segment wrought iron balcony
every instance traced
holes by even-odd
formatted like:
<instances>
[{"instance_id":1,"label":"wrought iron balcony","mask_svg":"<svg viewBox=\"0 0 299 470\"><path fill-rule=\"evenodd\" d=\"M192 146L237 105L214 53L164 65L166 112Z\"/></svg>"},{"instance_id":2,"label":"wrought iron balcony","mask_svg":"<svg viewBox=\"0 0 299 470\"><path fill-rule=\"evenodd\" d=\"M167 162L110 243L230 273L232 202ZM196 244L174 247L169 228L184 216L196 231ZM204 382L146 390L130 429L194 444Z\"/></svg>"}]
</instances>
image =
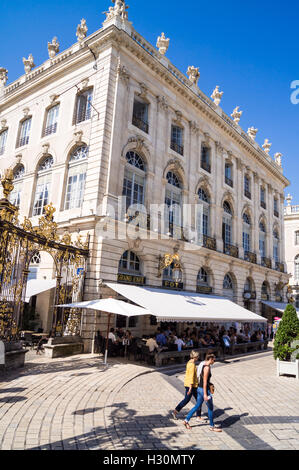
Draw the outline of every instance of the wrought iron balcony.
<instances>
[{"instance_id":1,"label":"wrought iron balcony","mask_svg":"<svg viewBox=\"0 0 299 470\"><path fill-rule=\"evenodd\" d=\"M248 261L255 264L257 263L257 255L254 253L247 251L245 251L244 254L244 260Z\"/></svg>"},{"instance_id":2,"label":"wrought iron balcony","mask_svg":"<svg viewBox=\"0 0 299 470\"><path fill-rule=\"evenodd\" d=\"M210 173L211 173L211 165L207 162L202 160L201 163L201 168Z\"/></svg>"},{"instance_id":3,"label":"wrought iron balcony","mask_svg":"<svg viewBox=\"0 0 299 470\"><path fill-rule=\"evenodd\" d=\"M225 243L224 242L223 252L228 255L238 258L239 256L239 250L237 246Z\"/></svg>"},{"instance_id":4,"label":"wrought iron balcony","mask_svg":"<svg viewBox=\"0 0 299 470\"><path fill-rule=\"evenodd\" d=\"M233 187L233 180L226 176L225 177L225 183L231 187Z\"/></svg>"},{"instance_id":5,"label":"wrought iron balcony","mask_svg":"<svg viewBox=\"0 0 299 470\"><path fill-rule=\"evenodd\" d=\"M185 154L184 153L184 147L181 145L173 141L171 141L170 148L181 155Z\"/></svg>"},{"instance_id":6,"label":"wrought iron balcony","mask_svg":"<svg viewBox=\"0 0 299 470\"><path fill-rule=\"evenodd\" d=\"M216 251L216 239L208 236L207 235L203 235L203 246L206 248Z\"/></svg>"},{"instance_id":7,"label":"wrought iron balcony","mask_svg":"<svg viewBox=\"0 0 299 470\"><path fill-rule=\"evenodd\" d=\"M28 144L29 142L29 136L27 136L19 138L18 142L17 143L17 147L16 145L17 149L19 147L21 147Z\"/></svg>"},{"instance_id":8,"label":"wrought iron balcony","mask_svg":"<svg viewBox=\"0 0 299 470\"><path fill-rule=\"evenodd\" d=\"M51 125L46 127L43 131L42 137L53 134L54 133L56 133L57 127L57 123L55 123Z\"/></svg>"},{"instance_id":9,"label":"wrought iron balcony","mask_svg":"<svg viewBox=\"0 0 299 470\"><path fill-rule=\"evenodd\" d=\"M139 117L135 115L133 115L132 122L132 124L142 130L143 132L148 133L149 129L149 125L148 122L145 121Z\"/></svg>"},{"instance_id":10,"label":"wrought iron balcony","mask_svg":"<svg viewBox=\"0 0 299 470\"><path fill-rule=\"evenodd\" d=\"M275 265L275 269L280 272L284 273L284 264L280 262L277 262L276 260Z\"/></svg>"},{"instance_id":11,"label":"wrought iron balcony","mask_svg":"<svg viewBox=\"0 0 299 470\"><path fill-rule=\"evenodd\" d=\"M266 209L266 203L263 201L261 201L260 204L262 208Z\"/></svg>"},{"instance_id":12,"label":"wrought iron balcony","mask_svg":"<svg viewBox=\"0 0 299 470\"><path fill-rule=\"evenodd\" d=\"M251 193L247 190L245 188L244 193L244 195L249 199L251 199Z\"/></svg>"},{"instance_id":13,"label":"wrought iron balcony","mask_svg":"<svg viewBox=\"0 0 299 470\"><path fill-rule=\"evenodd\" d=\"M268 268L272 269L272 262L270 258L265 257L261 257L261 265Z\"/></svg>"},{"instance_id":14,"label":"wrought iron balcony","mask_svg":"<svg viewBox=\"0 0 299 470\"><path fill-rule=\"evenodd\" d=\"M279 217L279 212L276 210L274 210L274 216Z\"/></svg>"}]
</instances>

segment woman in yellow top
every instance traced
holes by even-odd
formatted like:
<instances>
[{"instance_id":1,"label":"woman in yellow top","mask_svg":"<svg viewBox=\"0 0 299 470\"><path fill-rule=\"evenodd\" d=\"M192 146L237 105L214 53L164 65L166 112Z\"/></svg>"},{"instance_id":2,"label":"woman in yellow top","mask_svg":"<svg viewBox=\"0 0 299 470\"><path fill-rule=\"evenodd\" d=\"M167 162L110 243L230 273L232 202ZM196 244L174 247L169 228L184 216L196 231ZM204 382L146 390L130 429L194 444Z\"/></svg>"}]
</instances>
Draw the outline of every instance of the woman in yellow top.
<instances>
[{"instance_id":1,"label":"woman in yellow top","mask_svg":"<svg viewBox=\"0 0 299 470\"><path fill-rule=\"evenodd\" d=\"M184 384L185 388L185 398L180 402L172 413L173 418L177 420L177 415L183 407L187 405L193 396L197 402L197 394L198 382L196 365L195 364L199 357L199 353L193 350L192 350L190 354L190 359L187 364L186 369ZM201 417L201 406L197 411L197 420L201 421L205 421L205 419Z\"/></svg>"}]
</instances>

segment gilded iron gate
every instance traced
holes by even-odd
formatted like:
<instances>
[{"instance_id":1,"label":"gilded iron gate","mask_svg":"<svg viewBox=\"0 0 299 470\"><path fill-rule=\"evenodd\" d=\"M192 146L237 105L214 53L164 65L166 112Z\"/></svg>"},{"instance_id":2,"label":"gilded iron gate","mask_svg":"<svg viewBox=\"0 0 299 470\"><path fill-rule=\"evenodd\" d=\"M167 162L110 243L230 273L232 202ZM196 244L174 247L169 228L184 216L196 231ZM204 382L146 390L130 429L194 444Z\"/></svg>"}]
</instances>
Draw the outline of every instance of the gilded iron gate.
<instances>
[{"instance_id":1,"label":"gilded iron gate","mask_svg":"<svg viewBox=\"0 0 299 470\"><path fill-rule=\"evenodd\" d=\"M22 320L30 261L36 252L45 251L51 255L54 261L56 281L55 301L53 315L53 326L52 331L53 335L72 334L78 334L80 327L80 311L73 309L61 309L57 305L81 300L83 291L88 255L88 248L89 240L83 241L79 234L77 240L73 245L70 233L66 232L59 238L58 233L58 226L53 217L55 210L51 203L44 207L44 214L39 218L38 226L33 227L31 221L26 216L21 224L19 220L18 208L9 202L9 196L13 189L13 176L12 169L7 169L1 181L3 189L4 198L0 200L0 339L6 341L17 340L22 324Z\"/></svg>"}]
</instances>

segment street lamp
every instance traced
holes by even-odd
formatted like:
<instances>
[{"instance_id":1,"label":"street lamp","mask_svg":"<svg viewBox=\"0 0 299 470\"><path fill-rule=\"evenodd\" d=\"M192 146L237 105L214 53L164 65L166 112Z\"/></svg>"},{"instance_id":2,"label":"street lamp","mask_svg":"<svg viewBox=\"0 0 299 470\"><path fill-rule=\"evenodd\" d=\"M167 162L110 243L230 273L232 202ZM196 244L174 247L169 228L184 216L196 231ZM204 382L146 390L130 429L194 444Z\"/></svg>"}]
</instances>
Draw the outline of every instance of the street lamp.
<instances>
[{"instance_id":1,"label":"street lamp","mask_svg":"<svg viewBox=\"0 0 299 470\"><path fill-rule=\"evenodd\" d=\"M288 285L286 295L287 299L289 304L292 304L294 301L292 294L292 289L290 285Z\"/></svg>"}]
</instances>

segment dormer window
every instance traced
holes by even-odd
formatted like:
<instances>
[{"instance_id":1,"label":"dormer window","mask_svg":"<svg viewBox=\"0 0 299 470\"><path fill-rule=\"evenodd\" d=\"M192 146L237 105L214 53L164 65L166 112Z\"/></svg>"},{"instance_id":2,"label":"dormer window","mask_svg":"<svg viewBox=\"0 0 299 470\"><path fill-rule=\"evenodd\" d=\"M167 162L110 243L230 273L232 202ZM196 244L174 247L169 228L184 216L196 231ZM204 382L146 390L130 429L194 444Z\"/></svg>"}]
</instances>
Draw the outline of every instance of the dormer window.
<instances>
[{"instance_id":1,"label":"dormer window","mask_svg":"<svg viewBox=\"0 0 299 470\"><path fill-rule=\"evenodd\" d=\"M139 100L135 97L134 101L133 112L132 124L142 130L143 132L148 133L149 131L148 113L149 107L148 103Z\"/></svg>"},{"instance_id":2,"label":"dormer window","mask_svg":"<svg viewBox=\"0 0 299 470\"><path fill-rule=\"evenodd\" d=\"M183 130L182 128L178 126L173 124L171 127L171 141L170 148L181 155L185 154L184 153L183 138Z\"/></svg>"}]
</instances>

